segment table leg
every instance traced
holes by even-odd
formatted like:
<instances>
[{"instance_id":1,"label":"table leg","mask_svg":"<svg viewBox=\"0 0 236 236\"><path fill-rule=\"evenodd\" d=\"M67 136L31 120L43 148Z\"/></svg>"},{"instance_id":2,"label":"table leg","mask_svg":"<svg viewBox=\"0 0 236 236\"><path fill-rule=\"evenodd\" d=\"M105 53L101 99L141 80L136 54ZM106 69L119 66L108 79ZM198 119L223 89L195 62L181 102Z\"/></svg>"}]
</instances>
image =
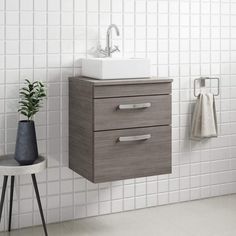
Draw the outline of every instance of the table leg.
<instances>
[{"instance_id":1,"label":"table leg","mask_svg":"<svg viewBox=\"0 0 236 236\"><path fill-rule=\"evenodd\" d=\"M0 206L0 222L1 220L1 219L3 207L5 196L6 189L7 185L8 176L4 176L3 183L2 192Z\"/></svg>"},{"instance_id":2,"label":"table leg","mask_svg":"<svg viewBox=\"0 0 236 236\"><path fill-rule=\"evenodd\" d=\"M14 184L15 176L11 176L11 180L10 193L10 199L9 214L8 230L10 233L11 229L11 225L12 213L13 200Z\"/></svg>"},{"instance_id":3,"label":"table leg","mask_svg":"<svg viewBox=\"0 0 236 236\"><path fill-rule=\"evenodd\" d=\"M32 176L32 179L34 187L37 200L40 213L43 225L44 231L46 236L48 236L46 225L43 213L41 202L38 188L35 174L30 175Z\"/></svg>"}]
</instances>

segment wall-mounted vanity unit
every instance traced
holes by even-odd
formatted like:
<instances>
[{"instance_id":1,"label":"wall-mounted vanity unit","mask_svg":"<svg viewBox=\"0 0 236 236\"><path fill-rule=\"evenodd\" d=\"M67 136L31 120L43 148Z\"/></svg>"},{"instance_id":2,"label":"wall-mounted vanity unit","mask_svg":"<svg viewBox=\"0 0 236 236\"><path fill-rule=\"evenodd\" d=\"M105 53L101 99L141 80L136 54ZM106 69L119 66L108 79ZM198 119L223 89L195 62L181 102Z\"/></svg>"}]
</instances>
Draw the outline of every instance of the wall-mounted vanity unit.
<instances>
[{"instance_id":1,"label":"wall-mounted vanity unit","mask_svg":"<svg viewBox=\"0 0 236 236\"><path fill-rule=\"evenodd\" d=\"M171 173L171 88L172 80L168 79L163 80L155 78L133 79L107 80L98 80L81 77L74 77L69 79L69 167L76 172L91 181L95 183L111 181Z\"/></svg>"}]
</instances>

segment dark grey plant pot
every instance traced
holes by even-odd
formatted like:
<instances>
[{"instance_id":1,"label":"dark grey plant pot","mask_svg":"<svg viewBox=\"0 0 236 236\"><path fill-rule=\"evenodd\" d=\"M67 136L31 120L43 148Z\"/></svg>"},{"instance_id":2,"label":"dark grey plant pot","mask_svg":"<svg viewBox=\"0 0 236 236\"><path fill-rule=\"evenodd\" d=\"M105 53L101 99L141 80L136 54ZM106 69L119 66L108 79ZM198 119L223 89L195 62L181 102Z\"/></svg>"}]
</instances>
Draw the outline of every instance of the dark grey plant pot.
<instances>
[{"instance_id":1,"label":"dark grey plant pot","mask_svg":"<svg viewBox=\"0 0 236 236\"><path fill-rule=\"evenodd\" d=\"M15 160L21 165L29 165L33 163L38 157L38 152L36 136L34 121L25 120L21 120L18 124L18 128L17 135L15 151Z\"/></svg>"}]
</instances>

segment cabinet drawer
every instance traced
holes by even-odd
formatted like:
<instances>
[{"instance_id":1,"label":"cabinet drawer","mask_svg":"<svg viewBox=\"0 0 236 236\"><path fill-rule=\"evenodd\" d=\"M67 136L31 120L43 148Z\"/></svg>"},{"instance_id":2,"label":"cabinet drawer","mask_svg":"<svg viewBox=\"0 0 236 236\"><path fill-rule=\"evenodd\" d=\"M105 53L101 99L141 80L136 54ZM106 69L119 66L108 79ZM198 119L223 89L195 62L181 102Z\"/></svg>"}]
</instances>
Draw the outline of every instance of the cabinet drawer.
<instances>
[{"instance_id":1,"label":"cabinet drawer","mask_svg":"<svg viewBox=\"0 0 236 236\"><path fill-rule=\"evenodd\" d=\"M142 127L160 125L169 125L171 122L171 95L160 95L156 96L151 96L129 97L116 98L102 99L94 99L94 130L96 131L100 130L119 129L127 128Z\"/></svg>"},{"instance_id":2,"label":"cabinet drawer","mask_svg":"<svg viewBox=\"0 0 236 236\"><path fill-rule=\"evenodd\" d=\"M162 174L166 174L171 172L171 126L158 126L156 127L120 130L103 131L94 132L94 182L100 182L148 176Z\"/></svg>"},{"instance_id":3,"label":"cabinet drawer","mask_svg":"<svg viewBox=\"0 0 236 236\"><path fill-rule=\"evenodd\" d=\"M94 98L118 97L129 96L134 96L151 95L155 95L170 94L171 92L171 83L158 83L138 84L134 84L135 82L132 84L125 84L121 85L119 84L113 85L99 86L95 86L94 89Z\"/></svg>"}]
</instances>

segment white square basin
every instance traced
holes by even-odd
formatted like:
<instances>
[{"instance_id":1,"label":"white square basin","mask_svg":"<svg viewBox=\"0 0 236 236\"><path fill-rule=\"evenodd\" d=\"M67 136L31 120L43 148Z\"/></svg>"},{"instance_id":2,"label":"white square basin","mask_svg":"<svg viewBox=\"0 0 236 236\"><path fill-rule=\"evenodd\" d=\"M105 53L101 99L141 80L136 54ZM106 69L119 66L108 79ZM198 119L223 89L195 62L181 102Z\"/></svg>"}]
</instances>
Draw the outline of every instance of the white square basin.
<instances>
[{"instance_id":1,"label":"white square basin","mask_svg":"<svg viewBox=\"0 0 236 236\"><path fill-rule=\"evenodd\" d=\"M98 79L120 79L141 78L150 77L150 60L148 59L134 58L127 59L123 58L92 58L90 59L82 59L82 75L88 77Z\"/></svg>"}]
</instances>

